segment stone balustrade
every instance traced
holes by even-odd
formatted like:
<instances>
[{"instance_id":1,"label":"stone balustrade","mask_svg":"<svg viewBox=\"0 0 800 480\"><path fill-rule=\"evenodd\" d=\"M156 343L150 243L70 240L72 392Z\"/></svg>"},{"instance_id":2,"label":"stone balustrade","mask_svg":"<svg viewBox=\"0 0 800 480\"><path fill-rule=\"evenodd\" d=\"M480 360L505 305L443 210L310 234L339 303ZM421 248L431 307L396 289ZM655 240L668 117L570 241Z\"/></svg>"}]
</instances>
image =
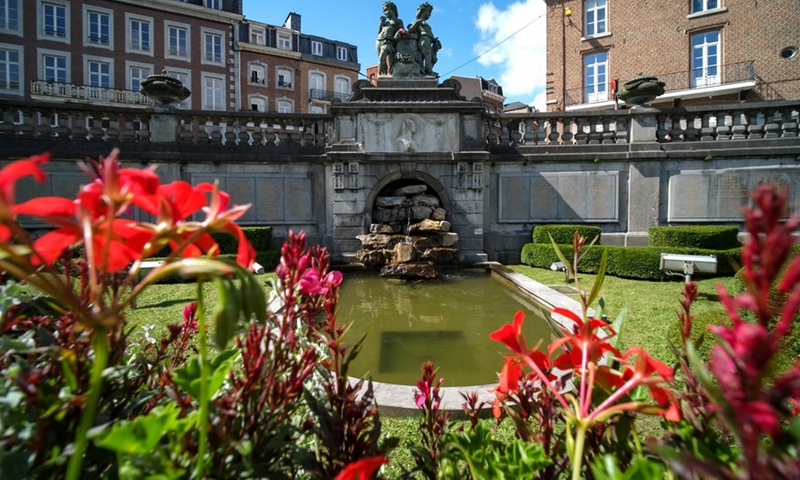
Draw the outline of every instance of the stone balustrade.
<instances>
[{"instance_id":1,"label":"stone balustrade","mask_svg":"<svg viewBox=\"0 0 800 480\"><path fill-rule=\"evenodd\" d=\"M192 111L139 106L109 106L72 103L27 102L5 99L0 102L0 139L60 142L64 140L109 144L128 144L169 143L195 150L223 148L227 150L233 148L247 152L254 149L273 149L277 151L318 153L339 141L333 116L329 114L281 114L277 113ZM800 101L789 101L739 104L667 109L635 109L582 112L547 112L482 116L485 149L492 153L517 149L522 153L534 153L538 147L557 147L563 152L565 148L598 145L627 145L635 143L665 143L777 139L798 137Z\"/></svg>"}]
</instances>

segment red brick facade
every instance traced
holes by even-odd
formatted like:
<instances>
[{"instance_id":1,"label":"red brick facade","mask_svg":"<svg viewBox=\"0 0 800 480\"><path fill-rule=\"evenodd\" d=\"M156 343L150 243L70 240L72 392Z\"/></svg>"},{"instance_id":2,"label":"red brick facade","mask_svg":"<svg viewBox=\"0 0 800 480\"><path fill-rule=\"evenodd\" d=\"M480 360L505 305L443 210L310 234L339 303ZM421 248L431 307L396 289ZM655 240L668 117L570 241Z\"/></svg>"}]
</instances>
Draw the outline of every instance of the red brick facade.
<instances>
[{"instance_id":1,"label":"red brick facade","mask_svg":"<svg viewBox=\"0 0 800 480\"><path fill-rule=\"evenodd\" d=\"M0 64L0 98L28 98L47 101L80 101L100 104L145 103L137 92L139 77L165 70L181 79L193 93L179 108L202 110L251 110L254 96L261 111L279 111L279 102L292 113L310 112L309 71L321 71L326 77L324 90L334 91L336 77L346 78L351 86L357 78L359 68L355 46L299 33L299 14L289 15L293 22L279 27L249 22L243 17L241 0L220 0L221 10L211 8L207 0L152 0L145 2L129 0L8 0L9 9L0 12ZM313 55L309 50L312 41L329 45L329 52L346 52L344 61L328 55ZM279 48L274 33L278 29L293 39L291 49ZM254 63L263 65L263 78L255 80L249 67ZM294 80L278 86L278 67ZM268 35L257 39L250 36L254 24ZM326 111L326 101L316 102Z\"/></svg>"},{"instance_id":2,"label":"red brick facade","mask_svg":"<svg viewBox=\"0 0 800 480\"><path fill-rule=\"evenodd\" d=\"M800 48L800 9L796 0L696 0L705 11L693 12L693 0L664 0L656 2L637 2L629 0L545 0L547 4L547 87L548 110L555 111L566 108L597 102L585 66L596 59L605 60L606 88L615 77L623 84L641 72L667 82L667 94L662 102L687 104L790 99L800 98L800 53L788 58ZM692 72L698 72L696 57L703 35L710 32L708 39L714 44L707 58L717 70L703 69L713 73L697 81ZM606 24L597 25L601 18ZM587 6L591 14L587 20Z\"/></svg>"}]
</instances>

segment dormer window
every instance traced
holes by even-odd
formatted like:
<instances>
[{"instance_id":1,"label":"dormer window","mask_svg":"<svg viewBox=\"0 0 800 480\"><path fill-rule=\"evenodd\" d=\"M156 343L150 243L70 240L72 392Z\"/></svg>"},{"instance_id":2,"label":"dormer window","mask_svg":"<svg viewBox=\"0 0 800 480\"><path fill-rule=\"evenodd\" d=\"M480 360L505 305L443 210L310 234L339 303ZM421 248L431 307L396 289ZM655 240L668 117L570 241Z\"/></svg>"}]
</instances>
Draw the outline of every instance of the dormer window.
<instances>
[{"instance_id":1,"label":"dormer window","mask_svg":"<svg viewBox=\"0 0 800 480\"><path fill-rule=\"evenodd\" d=\"M277 37L277 46L279 49L292 51L292 36L287 33L278 32Z\"/></svg>"}]
</instances>

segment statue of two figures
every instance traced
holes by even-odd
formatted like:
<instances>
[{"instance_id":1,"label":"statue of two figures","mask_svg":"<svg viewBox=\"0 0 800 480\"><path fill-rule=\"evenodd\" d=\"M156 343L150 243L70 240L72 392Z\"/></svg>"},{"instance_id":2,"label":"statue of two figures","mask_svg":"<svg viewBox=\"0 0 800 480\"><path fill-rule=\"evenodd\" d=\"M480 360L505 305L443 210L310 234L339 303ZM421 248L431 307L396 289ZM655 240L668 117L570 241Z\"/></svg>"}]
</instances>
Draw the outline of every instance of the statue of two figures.
<instances>
[{"instance_id":1,"label":"statue of two figures","mask_svg":"<svg viewBox=\"0 0 800 480\"><path fill-rule=\"evenodd\" d=\"M377 41L377 51L379 58L379 75L397 77L419 77L423 76L434 77L439 76L433 71L433 67L437 61L437 52L441 47L441 43L434 35L431 27L428 22L434 8L427 2L420 4L414 21L404 28L402 20L398 18L397 6L392 1L388 1L383 4L383 15L380 19Z\"/></svg>"}]
</instances>

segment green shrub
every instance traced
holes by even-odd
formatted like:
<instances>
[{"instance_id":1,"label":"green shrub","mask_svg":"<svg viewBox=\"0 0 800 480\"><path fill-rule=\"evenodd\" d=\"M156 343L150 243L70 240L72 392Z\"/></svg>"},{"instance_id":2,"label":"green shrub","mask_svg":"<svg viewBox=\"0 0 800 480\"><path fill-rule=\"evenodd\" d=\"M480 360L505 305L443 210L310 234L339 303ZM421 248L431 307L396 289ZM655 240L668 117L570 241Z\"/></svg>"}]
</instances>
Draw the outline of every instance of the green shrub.
<instances>
[{"instance_id":1,"label":"green shrub","mask_svg":"<svg viewBox=\"0 0 800 480\"><path fill-rule=\"evenodd\" d=\"M272 227L266 226L254 226L252 227L242 227L245 236L250 242L256 251L265 251L271 249ZM219 245L221 254L236 254L238 246L238 239L232 235L220 232L216 232L211 235Z\"/></svg>"},{"instance_id":2,"label":"green shrub","mask_svg":"<svg viewBox=\"0 0 800 480\"><path fill-rule=\"evenodd\" d=\"M608 248L609 252L607 271L609 275L621 277L648 280L664 280L670 278L677 279L678 277L665 275L660 269L660 253L668 253L694 255L715 255L717 259L717 276L728 276L733 275L740 262L741 248L722 250L715 250L682 248L602 246L593 248L579 264L579 273L597 273L599 266L600 257L604 248ZM521 263L540 268L548 268L553 263L559 261L551 245L530 243L523 246L520 258ZM573 255L571 246L565 245L558 246L567 259L572 261Z\"/></svg>"},{"instance_id":3,"label":"green shrub","mask_svg":"<svg viewBox=\"0 0 800 480\"><path fill-rule=\"evenodd\" d=\"M740 247L741 245L737 237L739 230L737 226L683 226L649 227L648 232L648 245L652 247L676 247L695 248L715 250L723 250Z\"/></svg>"},{"instance_id":4,"label":"green shrub","mask_svg":"<svg viewBox=\"0 0 800 480\"><path fill-rule=\"evenodd\" d=\"M551 245L550 235L557 244L571 245L575 231L578 231L580 236L585 237L590 242L596 237L601 237L601 227L586 225L562 225L539 225L534 227L532 231L532 239L534 243ZM600 243L600 238L597 239L596 245Z\"/></svg>"}]
</instances>

